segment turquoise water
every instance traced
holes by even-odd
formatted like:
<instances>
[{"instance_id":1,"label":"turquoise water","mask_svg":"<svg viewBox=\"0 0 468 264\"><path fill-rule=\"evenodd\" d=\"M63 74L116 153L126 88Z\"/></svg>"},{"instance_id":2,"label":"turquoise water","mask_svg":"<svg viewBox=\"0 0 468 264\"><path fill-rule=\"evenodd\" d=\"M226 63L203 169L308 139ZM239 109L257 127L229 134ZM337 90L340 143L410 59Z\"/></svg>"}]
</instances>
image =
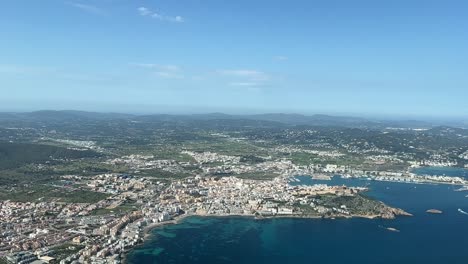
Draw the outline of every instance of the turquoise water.
<instances>
[{"instance_id":1,"label":"turquoise water","mask_svg":"<svg viewBox=\"0 0 468 264\"><path fill-rule=\"evenodd\" d=\"M468 216L457 212L458 207L468 212L468 192L455 192L455 186L410 184L335 178L331 181L317 181L305 176L298 177L303 184L322 183L361 186L369 185L370 190L367 195L374 197L391 205L402 208L415 215L411 217L401 217L395 220L341 219L279 219L257 220L239 217L231 218L209 218L193 217L185 219L181 224L166 226L153 230L152 237L143 244L129 253L128 258L129 263L279 263L447 263L468 263ZM429 214L424 211L432 208L442 210L442 215ZM398 228L400 232L387 231L386 227Z\"/></svg>"}]
</instances>

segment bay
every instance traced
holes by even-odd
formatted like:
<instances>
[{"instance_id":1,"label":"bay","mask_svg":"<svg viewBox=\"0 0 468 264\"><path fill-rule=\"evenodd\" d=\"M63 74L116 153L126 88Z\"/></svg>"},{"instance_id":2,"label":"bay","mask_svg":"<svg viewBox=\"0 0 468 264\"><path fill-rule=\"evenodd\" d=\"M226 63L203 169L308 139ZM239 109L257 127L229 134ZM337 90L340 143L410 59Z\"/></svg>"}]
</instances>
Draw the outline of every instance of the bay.
<instances>
[{"instance_id":1,"label":"bay","mask_svg":"<svg viewBox=\"0 0 468 264\"><path fill-rule=\"evenodd\" d=\"M342 179L336 176L330 181L316 181L307 176L298 176L300 181L292 184L307 184L322 183L333 185L367 186L371 189L366 195L382 201L392 206L399 207L413 214L413 217L400 217L394 220L344 219L287 219L283 218L260 220L244 217L190 217L183 220L180 224L164 226L153 230L151 237L142 244L129 252L126 260L130 263L286 263L455 263L468 263L468 216L458 212L459 208L468 212L468 192L460 192L454 191L460 186L382 182L359 179ZM443 214L428 214L427 209L439 209ZM397 228L399 232L388 231L387 227Z\"/></svg>"}]
</instances>

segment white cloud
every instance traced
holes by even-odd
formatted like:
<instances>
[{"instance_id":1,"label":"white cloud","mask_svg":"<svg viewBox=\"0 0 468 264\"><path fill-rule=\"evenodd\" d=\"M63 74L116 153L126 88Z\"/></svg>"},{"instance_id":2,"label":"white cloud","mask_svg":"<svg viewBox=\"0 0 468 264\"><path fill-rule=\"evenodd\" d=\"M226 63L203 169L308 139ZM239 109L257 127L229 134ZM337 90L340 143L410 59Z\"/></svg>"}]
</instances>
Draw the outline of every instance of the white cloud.
<instances>
[{"instance_id":1,"label":"white cloud","mask_svg":"<svg viewBox=\"0 0 468 264\"><path fill-rule=\"evenodd\" d=\"M185 22L185 19L181 16L171 16L160 14L162 13L155 12L148 8L144 7L139 7L137 10L140 15L146 17L148 17L156 19L163 21L165 21L179 23Z\"/></svg>"},{"instance_id":2,"label":"white cloud","mask_svg":"<svg viewBox=\"0 0 468 264\"><path fill-rule=\"evenodd\" d=\"M99 8L95 6L86 4L71 2L67 3L71 6L72 6L85 12L86 12L97 15L106 15L106 12L100 8Z\"/></svg>"},{"instance_id":3,"label":"white cloud","mask_svg":"<svg viewBox=\"0 0 468 264\"><path fill-rule=\"evenodd\" d=\"M184 22L184 18L180 16L175 16L174 18L176 22Z\"/></svg>"},{"instance_id":4,"label":"white cloud","mask_svg":"<svg viewBox=\"0 0 468 264\"><path fill-rule=\"evenodd\" d=\"M145 7L140 7L137 9L141 16L147 16L151 15L152 12L149 9Z\"/></svg>"}]
</instances>

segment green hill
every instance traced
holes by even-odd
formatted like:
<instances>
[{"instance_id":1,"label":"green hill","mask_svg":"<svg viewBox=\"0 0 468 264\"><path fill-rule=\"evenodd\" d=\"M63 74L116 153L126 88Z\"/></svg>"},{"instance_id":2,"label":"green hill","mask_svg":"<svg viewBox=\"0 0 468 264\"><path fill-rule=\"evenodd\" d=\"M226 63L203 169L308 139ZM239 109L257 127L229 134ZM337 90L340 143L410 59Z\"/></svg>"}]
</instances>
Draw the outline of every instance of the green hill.
<instances>
[{"instance_id":1,"label":"green hill","mask_svg":"<svg viewBox=\"0 0 468 264\"><path fill-rule=\"evenodd\" d=\"M1 142L0 140L0 170L16 168L25 164L32 163L42 163L52 159L73 159L93 157L97 157L100 155L93 151L87 150L83 151L64 148L62 147L48 145L25 143L19 143Z\"/></svg>"}]
</instances>

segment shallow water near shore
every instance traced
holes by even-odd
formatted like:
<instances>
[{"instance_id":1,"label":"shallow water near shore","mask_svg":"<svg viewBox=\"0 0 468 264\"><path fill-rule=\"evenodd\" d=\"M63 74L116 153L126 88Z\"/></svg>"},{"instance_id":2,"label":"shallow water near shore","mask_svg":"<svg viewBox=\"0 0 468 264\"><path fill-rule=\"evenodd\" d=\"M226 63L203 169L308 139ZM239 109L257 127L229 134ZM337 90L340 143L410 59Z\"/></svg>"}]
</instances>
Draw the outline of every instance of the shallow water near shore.
<instances>
[{"instance_id":1,"label":"shallow water near shore","mask_svg":"<svg viewBox=\"0 0 468 264\"><path fill-rule=\"evenodd\" d=\"M256 220L252 218L240 217L215 218L211 217L187 217L178 224L159 227L151 231L151 236L141 245L129 252L127 260L131 263L300 263L468 263L468 216L458 212L458 207L468 212L468 192L453 191L460 186L415 184L370 181L355 179L343 179L335 177L330 181L317 181L305 176L299 176L300 184L326 183L330 185L343 184L358 186L368 186L371 190L366 194L392 206L401 208L413 214L413 217L400 217L394 220L344 219L289 219L285 218ZM425 213L429 209L438 209L444 211L440 215ZM395 228L401 232L388 231L388 227Z\"/></svg>"}]
</instances>

